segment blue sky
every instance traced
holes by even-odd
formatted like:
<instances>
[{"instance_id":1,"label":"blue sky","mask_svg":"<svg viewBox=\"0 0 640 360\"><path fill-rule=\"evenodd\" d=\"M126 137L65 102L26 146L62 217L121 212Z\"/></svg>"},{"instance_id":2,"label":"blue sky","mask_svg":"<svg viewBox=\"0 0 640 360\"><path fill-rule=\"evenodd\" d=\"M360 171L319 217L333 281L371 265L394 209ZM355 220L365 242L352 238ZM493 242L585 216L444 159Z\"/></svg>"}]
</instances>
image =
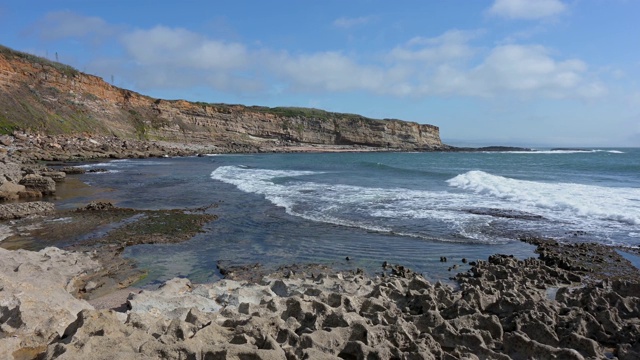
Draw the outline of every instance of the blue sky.
<instances>
[{"instance_id":1,"label":"blue sky","mask_svg":"<svg viewBox=\"0 0 640 360\"><path fill-rule=\"evenodd\" d=\"M120 86L159 98L254 105L315 107L337 112L356 113L375 118L394 118L438 125L444 142L455 145L574 146L640 146L640 0L512 0L388 1L384 0L318 1L166 1L6 0L0 3L0 44L63 62Z\"/></svg>"}]
</instances>

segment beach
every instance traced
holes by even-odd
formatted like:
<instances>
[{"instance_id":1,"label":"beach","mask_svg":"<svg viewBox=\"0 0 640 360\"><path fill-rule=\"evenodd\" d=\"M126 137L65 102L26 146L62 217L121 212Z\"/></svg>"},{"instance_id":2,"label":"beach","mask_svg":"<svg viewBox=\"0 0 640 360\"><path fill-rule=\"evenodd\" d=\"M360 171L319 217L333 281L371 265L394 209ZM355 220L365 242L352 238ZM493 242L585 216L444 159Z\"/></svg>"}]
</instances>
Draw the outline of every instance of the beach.
<instances>
[{"instance_id":1,"label":"beach","mask_svg":"<svg viewBox=\"0 0 640 360\"><path fill-rule=\"evenodd\" d=\"M339 218L354 208L327 214L350 223L340 225L307 218L318 212L303 198L289 198L286 205L274 203L274 194L309 194L320 189L329 170L305 168L294 162L284 174L268 173L284 157L261 157L238 164L238 160L196 156L204 149L160 149L158 153L144 153L130 145L129 152L145 159L118 161L113 167L100 160L84 167L55 166L54 171L66 167L66 181L89 179L95 192L77 184L58 200L35 202L26 208L10 203L2 226L7 235L1 246L31 250L0 250L0 353L15 359L64 359L105 358L135 359L232 358L274 359L331 358L354 359L438 359L607 358L632 359L640 357L640 277L633 263L638 254L618 229L632 229L632 222L608 227L617 245L594 241L603 235L585 227L567 226L560 241L504 227L512 223L539 224L538 213L499 210L489 207L465 209L460 218L492 217L498 224L486 237L513 239L503 243L479 243L480 236L459 244L446 242L450 228L429 235L444 239L437 242L399 234L399 229L413 229L415 235L428 235L411 224L428 221L434 229L435 219L377 224L393 229L363 229L373 218ZM299 248L291 241L289 251L264 239L265 222L246 227L254 220L250 208L275 220L271 232L321 245L314 237L303 237L284 226L290 222L303 231L334 238L334 250L321 253L315 248ZM209 253L210 234L223 238L217 227L235 231L229 218L244 210L242 225L256 240L252 244L233 239L234 251ZM161 169L200 169L214 159L215 165L202 171L212 183L198 190L182 178L173 179ZM150 179L166 179L191 186L178 192L172 183L145 183L132 187L150 171L164 174ZM346 241L386 245L384 258L374 251L340 245L340 236ZM211 258L204 268L199 266L192 247ZM331 190L346 200L350 189L344 184ZM148 268L148 261L190 266ZM355 176L350 180L370 189L380 188ZM231 189L251 185L256 192L235 193ZM434 195L417 188L403 189L423 197ZM5 163L36 159L22 154L19 160L7 158ZM387 176L385 194L396 194ZM176 155L193 155L185 160L170 161ZM386 203L388 212L396 199L388 196ZM117 180L109 191L105 190L110 179ZM553 225L553 212L543 215ZM405 201L404 210L418 211ZM155 203L148 202L146 196L162 199ZM248 183L245 175L263 183ZM515 250L493 255L491 250ZM244 250L246 256L226 256ZM187 168L178 167L178 162L192 164ZM220 186L219 193L211 192L211 186ZM362 210L364 202L350 204ZM153 251L161 251L165 260L160 259ZM386 158L376 158L382 168ZM340 161L353 159L349 152ZM327 161L324 154L312 159ZM476 173L463 172L468 180ZM105 169L88 175L86 170ZM401 244L415 246L403 251ZM614 187L609 196L621 193ZM122 152L112 157L130 157ZM437 167L429 157L429 167Z\"/></svg>"}]
</instances>

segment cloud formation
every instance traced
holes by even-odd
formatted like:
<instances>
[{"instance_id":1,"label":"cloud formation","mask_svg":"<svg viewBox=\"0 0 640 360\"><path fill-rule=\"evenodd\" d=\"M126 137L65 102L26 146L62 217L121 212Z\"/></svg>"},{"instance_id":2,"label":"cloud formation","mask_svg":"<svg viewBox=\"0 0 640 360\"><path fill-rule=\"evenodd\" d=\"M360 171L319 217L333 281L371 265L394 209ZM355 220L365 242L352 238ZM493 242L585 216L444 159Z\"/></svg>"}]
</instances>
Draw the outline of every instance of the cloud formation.
<instances>
[{"instance_id":1,"label":"cloud formation","mask_svg":"<svg viewBox=\"0 0 640 360\"><path fill-rule=\"evenodd\" d=\"M557 15L565 11L568 7L560 0L496 0L488 11L489 14L510 19L539 19Z\"/></svg>"},{"instance_id":2,"label":"cloud formation","mask_svg":"<svg viewBox=\"0 0 640 360\"><path fill-rule=\"evenodd\" d=\"M472 56L474 51L467 42L477 36L475 32L455 30L450 30L439 36L431 38L415 37L410 40L406 43L396 47L390 52L390 58L397 61L421 61L433 63L451 61L468 58Z\"/></svg>"},{"instance_id":3,"label":"cloud formation","mask_svg":"<svg viewBox=\"0 0 640 360\"><path fill-rule=\"evenodd\" d=\"M101 18L97 17L84 16L70 11L59 11L49 13L31 29L37 36L46 41L62 39L72 37L89 39L93 41L99 41L115 34L120 31L119 27L109 24Z\"/></svg>"},{"instance_id":4,"label":"cloud formation","mask_svg":"<svg viewBox=\"0 0 640 360\"><path fill-rule=\"evenodd\" d=\"M339 51L323 51L296 53L275 49L253 47L247 44L214 39L186 29L158 26L149 29L121 30L117 37L123 50L124 57L101 62L109 66L109 73L121 74L125 72L132 82L142 89L161 88L208 87L221 91L232 91L244 93L310 93L361 92L388 96L417 98L436 95L479 97L512 96L556 98L592 98L606 94L606 88L591 78L588 65L580 59L564 59L556 57L551 50L543 46L514 44L497 45L490 49L474 45L474 41L484 34L480 31L451 30L434 37L414 37L405 42L382 51L374 57L356 53L345 54ZM57 37L87 37L87 30L58 22L49 31ZM98 24L104 29L114 29L100 19L67 13L56 13L46 18L75 19L78 24Z\"/></svg>"},{"instance_id":5,"label":"cloud formation","mask_svg":"<svg viewBox=\"0 0 640 360\"><path fill-rule=\"evenodd\" d=\"M186 68L208 70L232 70L246 67L249 57L248 51L243 44L226 42L208 39L196 33L180 28L172 28L157 26L148 30L136 30L122 36L122 43L127 51L137 63L147 66L172 66L178 68Z\"/></svg>"}]
</instances>

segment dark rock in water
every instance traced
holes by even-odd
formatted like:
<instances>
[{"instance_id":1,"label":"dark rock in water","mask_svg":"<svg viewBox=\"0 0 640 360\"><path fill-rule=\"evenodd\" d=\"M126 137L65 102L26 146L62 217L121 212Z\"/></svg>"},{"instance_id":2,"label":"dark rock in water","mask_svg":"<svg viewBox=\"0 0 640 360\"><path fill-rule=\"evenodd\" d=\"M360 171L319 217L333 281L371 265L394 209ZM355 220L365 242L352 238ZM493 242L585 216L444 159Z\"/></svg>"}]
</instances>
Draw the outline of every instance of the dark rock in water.
<instances>
[{"instance_id":1,"label":"dark rock in water","mask_svg":"<svg viewBox=\"0 0 640 360\"><path fill-rule=\"evenodd\" d=\"M552 148L551 151L575 151L588 152L592 151L590 149L576 148Z\"/></svg>"},{"instance_id":2,"label":"dark rock in water","mask_svg":"<svg viewBox=\"0 0 640 360\"><path fill-rule=\"evenodd\" d=\"M86 172L91 173L99 173L108 172L108 170L103 168L98 168L94 169L90 169Z\"/></svg>"},{"instance_id":3,"label":"dark rock in water","mask_svg":"<svg viewBox=\"0 0 640 360\"><path fill-rule=\"evenodd\" d=\"M385 271L389 266L389 265L387 261L385 261L382 263L382 267Z\"/></svg>"},{"instance_id":4,"label":"dark rock in water","mask_svg":"<svg viewBox=\"0 0 640 360\"><path fill-rule=\"evenodd\" d=\"M462 263L467 263L467 259L466 258L462 258L461 262L462 260Z\"/></svg>"},{"instance_id":5,"label":"dark rock in water","mask_svg":"<svg viewBox=\"0 0 640 360\"><path fill-rule=\"evenodd\" d=\"M86 171L86 169L78 167L74 167L68 166L69 167L64 167L60 170L68 175L84 174Z\"/></svg>"},{"instance_id":6,"label":"dark rock in water","mask_svg":"<svg viewBox=\"0 0 640 360\"><path fill-rule=\"evenodd\" d=\"M504 146L488 146L484 147L480 147L476 148L472 147L451 147L445 150L456 152L501 152L522 151L531 152L536 151L530 148L519 147Z\"/></svg>"},{"instance_id":7,"label":"dark rock in water","mask_svg":"<svg viewBox=\"0 0 640 360\"><path fill-rule=\"evenodd\" d=\"M477 148L477 151L493 151L497 152L512 151L535 151L529 148L516 147L506 146L486 146L488 147L483 147Z\"/></svg>"},{"instance_id":8,"label":"dark rock in water","mask_svg":"<svg viewBox=\"0 0 640 360\"><path fill-rule=\"evenodd\" d=\"M216 263L216 267L217 267L221 275L222 275L226 278L230 278L233 274L237 272L245 274L253 272L258 274L258 270L263 266L261 264L257 263L246 265L232 265L227 261L221 260Z\"/></svg>"},{"instance_id":9,"label":"dark rock in water","mask_svg":"<svg viewBox=\"0 0 640 360\"><path fill-rule=\"evenodd\" d=\"M397 265L392 268L391 273L392 271L392 275L403 278L407 278L412 272L411 270L401 265Z\"/></svg>"},{"instance_id":10,"label":"dark rock in water","mask_svg":"<svg viewBox=\"0 0 640 360\"><path fill-rule=\"evenodd\" d=\"M346 256L345 259L346 261L350 261L350 257L348 256Z\"/></svg>"},{"instance_id":11,"label":"dark rock in water","mask_svg":"<svg viewBox=\"0 0 640 360\"><path fill-rule=\"evenodd\" d=\"M466 211L469 213L479 215L486 215L496 217L506 218L510 219L531 220L543 220L544 217L537 215L515 210L506 209L486 208L480 208L476 209L467 209Z\"/></svg>"},{"instance_id":12,"label":"dark rock in water","mask_svg":"<svg viewBox=\"0 0 640 360\"><path fill-rule=\"evenodd\" d=\"M97 201L99 202L92 202L84 207L76 209L79 211L100 211L111 210L115 208L115 206L110 202L101 202Z\"/></svg>"}]
</instances>

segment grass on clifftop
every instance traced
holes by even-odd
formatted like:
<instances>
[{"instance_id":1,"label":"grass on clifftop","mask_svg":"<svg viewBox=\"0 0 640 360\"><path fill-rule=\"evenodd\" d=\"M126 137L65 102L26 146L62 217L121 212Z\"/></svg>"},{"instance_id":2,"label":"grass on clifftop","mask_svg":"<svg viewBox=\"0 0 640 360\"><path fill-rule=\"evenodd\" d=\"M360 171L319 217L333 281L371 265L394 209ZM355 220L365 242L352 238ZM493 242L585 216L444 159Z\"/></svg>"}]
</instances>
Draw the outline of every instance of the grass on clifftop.
<instances>
[{"instance_id":1,"label":"grass on clifftop","mask_svg":"<svg viewBox=\"0 0 640 360\"><path fill-rule=\"evenodd\" d=\"M49 66L54 68L64 74L71 77L76 75L80 73L78 70L68 65L31 54L22 52L0 45L0 54L6 55L5 56L10 59L13 58L19 58L23 59L32 63L39 64L43 66Z\"/></svg>"},{"instance_id":2,"label":"grass on clifftop","mask_svg":"<svg viewBox=\"0 0 640 360\"><path fill-rule=\"evenodd\" d=\"M283 117L289 117L294 118L298 117L303 118L312 118L328 120L339 118L357 120L355 119L370 120L380 120L366 117L357 114L332 112L315 108L297 107L276 107L254 106L248 106L237 104L211 103L201 102L195 102L195 104L216 108L218 111L226 113L231 113L233 109L241 108L246 111L251 111L275 115Z\"/></svg>"}]
</instances>

